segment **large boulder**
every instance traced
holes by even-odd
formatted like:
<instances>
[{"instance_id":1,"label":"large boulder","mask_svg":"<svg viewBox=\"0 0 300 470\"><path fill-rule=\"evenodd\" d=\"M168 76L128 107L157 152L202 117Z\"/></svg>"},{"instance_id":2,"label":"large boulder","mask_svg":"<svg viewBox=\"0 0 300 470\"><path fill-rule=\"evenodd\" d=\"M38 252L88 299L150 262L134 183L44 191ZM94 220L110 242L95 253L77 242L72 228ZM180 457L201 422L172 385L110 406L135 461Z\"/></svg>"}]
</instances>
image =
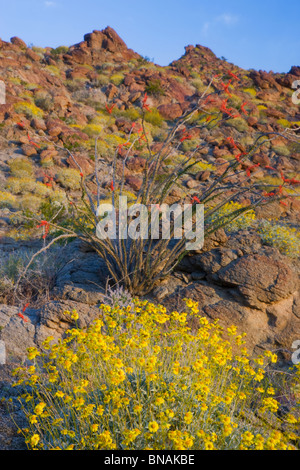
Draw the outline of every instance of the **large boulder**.
<instances>
[{"instance_id":1,"label":"large boulder","mask_svg":"<svg viewBox=\"0 0 300 470\"><path fill-rule=\"evenodd\" d=\"M296 274L290 266L282 260L272 258L263 254L252 254L233 261L227 266L221 269L218 273L218 280L222 282L225 286L235 287L247 305L253 308L260 308L262 303L269 304L280 301L289 297L296 292L298 285L298 279Z\"/></svg>"}]
</instances>

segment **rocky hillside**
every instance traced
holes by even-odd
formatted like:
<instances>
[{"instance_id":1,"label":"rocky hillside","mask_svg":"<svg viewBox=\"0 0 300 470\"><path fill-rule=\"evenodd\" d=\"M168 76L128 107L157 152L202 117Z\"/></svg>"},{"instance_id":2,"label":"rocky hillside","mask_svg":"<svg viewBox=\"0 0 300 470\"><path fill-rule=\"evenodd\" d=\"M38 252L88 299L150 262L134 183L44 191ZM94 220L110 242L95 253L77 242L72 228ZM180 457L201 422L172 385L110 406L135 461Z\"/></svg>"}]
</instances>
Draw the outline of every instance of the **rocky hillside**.
<instances>
[{"instance_id":1,"label":"rocky hillside","mask_svg":"<svg viewBox=\"0 0 300 470\"><path fill-rule=\"evenodd\" d=\"M259 148L251 161L243 160L239 169L252 175L257 183L277 187L288 181L287 195L292 194L300 179L300 141L283 137L290 131L297 135L300 124L300 107L292 102L293 82L300 79L300 67L294 65L286 74L242 69L217 57L210 49L198 45L186 47L184 56L165 67L158 66L130 49L111 27L86 34L83 41L71 47L46 48L28 47L19 37L13 37L10 42L0 41L0 79L6 84L6 105L0 105L0 343L5 345L7 366L0 366L0 396L14 395L9 386L9 368L25 358L26 347L40 344L48 336L61 337L70 326L64 314L65 309L77 309L80 314L79 324L83 327L97 316L99 302L105 301L107 269L98 256L76 241L64 246L56 247L27 273L21 296L16 299L11 295L17 278L30 256L42 246L46 235L43 227L25 223L19 216L25 211L33 213L42 220L51 217L57 210L80 198L80 172L70 154L75 157L92 193L97 191L95 176L95 137L99 158L99 176L104 198L111 198L111 175L113 154L118 148L120 159L129 134L135 125L138 130L146 95L147 111L145 115L147 138L152 153L160 149L171 127L205 91L226 93L226 102L217 95L205 108L211 112L234 109L237 113L234 119L222 123L217 127L201 126L207 119L207 113L199 114L189 135L183 127L179 139L170 150L165 170L174 168L185 154L201 144L197 153L197 163L190 172L179 179L179 184L170 195L170 202L190 200L206 187L234 159L254 142L258 132L269 133L273 138ZM249 219L242 219L206 240L204 249L185 258L174 273L155 287L149 299L180 310L183 298L188 297L198 301L202 313L210 319L218 319L226 326L237 325L240 332L247 332L247 345L254 354L266 348L276 350L283 361L290 363L293 342L300 339L299 263L300 240L298 232L300 197L291 197L257 209ZM148 149L142 134L138 145L127 160L125 171L127 197L133 197L142 185L141 174L144 168ZM24 444L16 434L4 410L0 408L0 448L23 448ZM247 194L236 202L242 205L247 203ZM237 173L235 181L239 185L241 175ZM210 85L212 76L219 78Z\"/></svg>"},{"instance_id":2,"label":"rocky hillside","mask_svg":"<svg viewBox=\"0 0 300 470\"><path fill-rule=\"evenodd\" d=\"M92 192L96 192L94 146L98 136L97 153L101 158L100 179L104 196L110 197L112 155L117 147L122 157L122 148L133 125L141 121L141 111L146 93L148 110L145 115L148 139L152 151L159 149L172 125L208 87L211 92L218 90L225 92L227 109L235 108L239 116L212 129L195 125L188 139L182 138L170 154L166 167L174 168L181 156L201 143L196 166L179 180L178 188L171 193L170 201L189 200L244 149L253 143L258 132L272 133L272 140L261 147L251 161L244 160L240 168L254 175L256 181L276 186L284 180L297 183L299 176L300 144L282 137L286 130L296 130L300 124L300 109L292 100L292 83L300 77L300 67L293 66L287 74L242 69L217 57L210 49L198 45L186 47L184 56L165 67L158 66L130 49L111 27L102 30L86 34L83 41L70 47L47 48L29 47L19 38L13 37L10 42L0 41L0 79L5 82L7 103L0 106L0 237L2 283L0 293L3 305L0 309L1 338L6 342L9 354L21 357L28 344L39 343L41 338L54 331L60 335L67 325L59 313L68 302L77 302L81 310L91 309L92 318L105 288L104 268L94 254L81 251L76 244L64 251L64 265L51 279L47 295L37 296L27 310L31 323L24 323L17 314L29 298L16 305L10 296L15 278L11 273L29 250L34 250L42 242L43 230L20 222L20 211L31 211L43 218L52 214L54 209L80 196L80 173L67 150L76 157ZM152 298L173 303L188 295L198 299L204 314L212 318L219 317L226 323L236 323L249 333L250 347L281 347L287 350L283 355L288 359L293 340L300 338L298 282L300 243L296 228L299 219L300 199L293 197L283 203L277 202L256 210L255 224L249 229L242 221L225 233L223 229L211 240L206 241L204 251L185 260L168 282L156 287ZM126 194L133 197L142 184L141 173L145 165L146 143L142 138L126 163ZM207 104L212 113L223 104L217 94L215 101ZM206 116L199 114L197 123L201 124ZM221 78L210 85L212 76ZM34 289L31 284L28 288L28 297ZM247 202L244 195L238 203ZM13 266L9 274L7 265Z\"/></svg>"}]
</instances>

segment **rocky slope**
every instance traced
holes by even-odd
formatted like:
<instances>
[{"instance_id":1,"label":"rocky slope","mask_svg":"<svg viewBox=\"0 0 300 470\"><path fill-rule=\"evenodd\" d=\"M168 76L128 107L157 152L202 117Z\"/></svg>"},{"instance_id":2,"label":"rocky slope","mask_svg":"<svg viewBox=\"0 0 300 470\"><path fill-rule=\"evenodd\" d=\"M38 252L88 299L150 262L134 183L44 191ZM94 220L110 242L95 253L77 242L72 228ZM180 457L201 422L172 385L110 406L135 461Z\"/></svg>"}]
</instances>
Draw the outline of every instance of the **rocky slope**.
<instances>
[{"instance_id":1,"label":"rocky slope","mask_svg":"<svg viewBox=\"0 0 300 470\"><path fill-rule=\"evenodd\" d=\"M133 124L140 121L143 102L146 92L151 110L146 115L148 137L153 153L159 149L171 126L207 88L212 76L217 75L222 78L210 90L222 89L228 96L228 106L239 110L239 117L214 129L195 127L191 135L172 151L167 166L173 168L181 156L201 142L206 144L199 153L196 170L181 178L179 187L171 195L170 201L188 200L212 181L215 172L219 172L242 150L253 143L257 132L281 133L300 127L300 109L292 100L293 82L300 79L300 67L294 65L286 74L242 69L219 58L209 49L199 45L186 47L184 56L165 67L158 66L129 49L113 28L86 34L83 41L71 47L49 48L29 47L16 36L9 42L0 41L0 78L6 85L6 105L0 105L0 339L5 344L7 365L0 365L0 396L15 396L10 386L9 369L25 358L26 347L40 344L49 335L59 338L70 325L63 312L75 308L80 312L80 326L84 327L97 316L99 303L105 300L107 270L97 255L76 242L53 250L44 264L43 275L29 280L22 298L14 299L10 296L19 262L41 247L43 232L19 222L20 211L31 210L42 217L53 213L53 207L79 197L79 173L66 148L74 154L88 180L90 191L96 191L94 151L95 137L99 137L97 150L101 158L100 178L104 195L110 193L112 150L125 142ZM300 198L290 198L283 205L277 202L256 211L256 221L268 221L272 235L258 233L257 228L238 225L231 232L221 230L205 242L204 250L186 257L175 272L153 290L149 300L163 303L169 308L183 309L182 298L190 297L198 301L202 313L212 320L218 318L226 327L236 323L240 332L246 332L248 349L256 353L266 348L277 350L282 361L290 363L293 342L300 339L299 266L300 240L292 230L299 224ZM256 181L278 186L283 178L299 180L300 144L278 135L259 149L251 162L244 161L241 169L254 172ZM141 185L141 173L145 165L146 145L142 140L140 146L131 154L126 167L126 190L128 195L134 195ZM0 407L0 449L24 447L3 407ZM209 106L212 112L222 104L218 99ZM16 410L14 418L21 423L22 415ZM238 150L232 144L232 139L240 144Z\"/></svg>"},{"instance_id":2,"label":"rocky slope","mask_svg":"<svg viewBox=\"0 0 300 470\"><path fill-rule=\"evenodd\" d=\"M9 259L9 254L26 251L29 243L19 240L27 233L31 238L34 232L18 222L19 210L34 209L37 213L69 198L80 198L78 170L64 148L72 151L88 179L90 189L95 192L94 167L94 138L99 135L98 151L102 158L101 179L104 193L110 193L112 149L125 142L133 123L140 120L142 103L146 92L151 110L146 117L151 150L157 150L172 125L206 89L213 75L227 78L228 104L239 110L239 117L210 131L195 127L189 141L184 141L168 161L169 167L175 166L178 157L200 142L207 144L201 152L197 169L181 179L179 188L172 195L174 200L189 198L212 180L215 171L219 171L238 153L227 138L237 140L241 148L251 145L257 132L272 132L280 134L286 129L297 129L300 121L299 107L292 102L292 83L300 77L300 67L293 66L287 74L242 69L216 57L210 49L198 45L186 47L184 56L165 67L160 67L130 50L113 29L108 27L104 30L86 34L83 41L71 47L49 48L29 47L16 36L9 42L0 41L0 77L6 84L7 104L0 107L0 228L2 260ZM254 229L250 231L222 232L213 242L207 241L204 252L187 258L168 282L156 287L152 297L159 301L164 300L172 306L187 294L197 299L204 314L211 318L219 317L225 323L237 323L249 336L249 345L253 350L263 347L284 348L283 357L288 358L292 342L299 338L298 261L299 245L280 252L283 243L268 248ZM81 252L76 243L64 250L65 264L56 277L45 305L33 305L26 311L31 322L25 323L17 316L22 304L11 304L3 292L0 313L1 338L7 343L8 360L21 359L28 344L39 344L42 338L54 331L59 336L68 325L60 314L69 302L91 319L97 314L97 305L105 288L105 271L94 253ZM299 178L300 145L278 136L258 150L252 161L260 166L254 170L257 181L279 184L282 173L287 178ZM275 203L257 211L256 218L280 221L290 229L299 222L299 199L293 197L284 204ZM132 195L140 188L146 150L144 142L129 158L126 169L126 191ZM221 79L212 89L227 87ZM252 163L245 161L241 169L247 169ZM221 103L211 104L212 111Z\"/></svg>"}]
</instances>

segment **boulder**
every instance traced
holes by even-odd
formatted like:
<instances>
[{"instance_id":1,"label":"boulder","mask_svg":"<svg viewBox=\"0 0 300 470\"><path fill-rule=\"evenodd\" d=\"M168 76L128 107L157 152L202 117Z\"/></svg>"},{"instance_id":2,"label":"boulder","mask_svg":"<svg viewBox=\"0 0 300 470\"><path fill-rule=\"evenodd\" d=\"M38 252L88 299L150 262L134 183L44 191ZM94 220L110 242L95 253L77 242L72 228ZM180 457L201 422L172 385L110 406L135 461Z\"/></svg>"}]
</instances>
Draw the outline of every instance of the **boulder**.
<instances>
[{"instance_id":1,"label":"boulder","mask_svg":"<svg viewBox=\"0 0 300 470\"><path fill-rule=\"evenodd\" d=\"M174 103L170 104L166 104L158 106L158 110L162 117L163 117L168 120L173 120L178 118L183 115L182 114L182 110L181 106L177 103Z\"/></svg>"},{"instance_id":2,"label":"boulder","mask_svg":"<svg viewBox=\"0 0 300 470\"><path fill-rule=\"evenodd\" d=\"M298 286L298 279L296 274L290 266L282 260L274 258L265 254L251 254L233 261L227 266L218 272L218 280L224 285L236 288L238 292L244 300L245 304L253 308L261 308L261 303L270 304L275 303L287 298L294 294Z\"/></svg>"},{"instance_id":3,"label":"boulder","mask_svg":"<svg viewBox=\"0 0 300 470\"><path fill-rule=\"evenodd\" d=\"M12 37L10 40L12 44L13 44L23 49L27 49L27 46L25 42L21 39L17 37Z\"/></svg>"}]
</instances>

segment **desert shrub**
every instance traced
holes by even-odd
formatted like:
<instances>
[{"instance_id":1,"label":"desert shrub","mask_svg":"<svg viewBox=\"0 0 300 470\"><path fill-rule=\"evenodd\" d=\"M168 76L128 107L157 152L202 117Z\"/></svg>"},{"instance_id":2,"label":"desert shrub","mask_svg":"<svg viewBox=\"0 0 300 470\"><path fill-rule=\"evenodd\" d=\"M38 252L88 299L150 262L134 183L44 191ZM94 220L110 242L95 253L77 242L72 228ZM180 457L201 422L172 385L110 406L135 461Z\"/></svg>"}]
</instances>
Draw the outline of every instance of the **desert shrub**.
<instances>
[{"instance_id":1,"label":"desert shrub","mask_svg":"<svg viewBox=\"0 0 300 470\"><path fill-rule=\"evenodd\" d=\"M11 177L7 179L6 188L13 195L25 195L31 193L38 197L44 198L50 196L52 193L50 188L44 184L28 176L20 176L16 177Z\"/></svg>"},{"instance_id":2,"label":"desert shrub","mask_svg":"<svg viewBox=\"0 0 300 470\"><path fill-rule=\"evenodd\" d=\"M290 155L290 151L288 147L284 145L273 145L272 147L273 151L279 155L285 156L289 156Z\"/></svg>"},{"instance_id":3,"label":"desert shrub","mask_svg":"<svg viewBox=\"0 0 300 470\"><path fill-rule=\"evenodd\" d=\"M122 83L124 79L124 75L122 74L112 74L110 78L110 83L111 81L114 85L118 86L122 84L120 83Z\"/></svg>"},{"instance_id":4,"label":"desert shrub","mask_svg":"<svg viewBox=\"0 0 300 470\"><path fill-rule=\"evenodd\" d=\"M23 194L27 192L31 192L34 185L35 185L35 181L33 178L26 176L28 177L21 177L23 178L15 177L9 177L6 182L6 189L10 191L11 193L16 195L21 194Z\"/></svg>"},{"instance_id":5,"label":"desert shrub","mask_svg":"<svg viewBox=\"0 0 300 470\"><path fill-rule=\"evenodd\" d=\"M158 79L153 79L148 82L146 87L145 90L146 92L155 96L163 96L165 95L165 91L162 86L161 81Z\"/></svg>"},{"instance_id":6,"label":"desert shrub","mask_svg":"<svg viewBox=\"0 0 300 470\"><path fill-rule=\"evenodd\" d=\"M152 109L150 113L148 110L145 114L145 121L153 125L154 126L161 127L164 121L164 119L163 118L157 109Z\"/></svg>"},{"instance_id":7,"label":"desert shrub","mask_svg":"<svg viewBox=\"0 0 300 470\"><path fill-rule=\"evenodd\" d=\"M24 277L21 279L18 291L19 300L25 298L30 298L33 303L37 298L42 299L48 298L51 290L54 286L55 278L61 266L61 247L56 246L34 260L26 272ZM14 291L16 284L24 272L29 261L34 253L32 250L23 248L14 253L8 253L1 256L0 261L0 298L9 301L14 301Z\"/></svg>"},{"instance_id":8,"label":"desert shrub","mask_svg":"<svg viewBox=\"0 0 300 470\"><path fill-rule=\"evenodd\" d=\"M243 213L244 205L232 201L225 204L211 216L207 215L207 221L213 224L219 222L226 224L226 231L229 233L235 232L247 229L253 225L256 219L255 213L252 209ZM241 210L241 215L236 218L235 220L231 221L230 220L233 213ZM210 209L207 209L208 213ZM230 221L227 223L227 219Z\"/></svg>"},{"instance_id":9,"label":"desert shrub","mask_svg":"<svg viewBox=\"0 0 300 470\"><path fill-rule=\"evenodd\" d=\"M39 450L108 450L112 449L133 450L151 449L156 450L288 450L297 449L299 437L295 431L299 416L296 406L285 413L280 413L282 406L275 397L278 392L268 376L268 366L277 362L277 355L269 351L251 360L244 344L244 334L238 334L235 325L225 329L201 316L196 302L187 299L185 312L174 311L168 315L165 307L134 299L126 307L114 302L114 306L101 304L99 317L85 330L74 328L67 331L66 338L53 345L53 336L44 340L42 353L33 347L28 349L28 365L15 369L16 386L24 387L26 391L20 398L28 424L22 431L28 448ZM292 396L299 385L300 370L296 368L289 384ZM66 320L76 322L80 315L75 310L65 312ZM198 325L191 329L193 323Z\"/></svg>"},{"instance_id":10,"label":"desert shrub","mask_svg":"<svg viewBox=\"0 0 300 470\"><path fill-rule=\"evenodd\" d=\"M35 117L42 118L43 116L43 111L33 103L31 103L24 101L25 102L16 103L14 106L15 111L18 113L23 114L29 119L31 119Z\"/></svg>"},{"instance_id":11,"label":"desert shrub","mask_svg":"<svg viewBox=\"0 0 300 470\"><path fill-rule=\"evenodd\" d=\"M31 212L29 213L35 214L39 213L42 203L42 198L36 195L32 194L25 194L19 199L19 203L22 210L26 212Z\"/></svg>"},{"instance_id":12,"label":"desert shrub","mask_svg":"<svg viewBox=\"0 0 300 470\"><path fill-rule=\"evenodd\" d=\"M256 89L254 88L245 88L243 91L246 93L250 94L253 97L255 97L257 93Z\"/></svg>"},{"instance_id":13,"label":"desert shrub","mask_svg":"<svg viewBox=\"0 0 300 470\"><path fill-rule=\"evenodd\" d=\"M277 122L279 125L285 128L290 128L292 124L291 122L286 119L278 119Z\"/></svg>"},{"instance_id":14,"label":"desert shrub","mask_svg":"<svg viewBox=\"0 0 300 470\"><path fill-rule=\"evenodd\" d=\"M24 158L20 157L22 158L17 158L7 163L10 169L10 171L12 176L15 177L19 178L28 177L32 178L34 171L33 165L31 161L27 158Z\"/></svg>"},{"instance_id":15,"label":"desert shrub","mask_svg":"<svg viewBox=\"0 0 300 470\"><path fill-rule=\"evenodd\" d=\"M190 169L188 173L194 175L201 171L208 171L212 172L216 170L216 167L213 165L204 161L197 161L197 163Z\"/></svg>"},{"instance_id":16,"label":"desert shrub","mask_svg":"<svg viewBox=\"0 0 300 470\"><path fill-rule=\"evenodd\" d=\"M11 194L10 192L4 191L0 191L0 208L15 208L17 205L17 203L15 195Z\"/></svg>"},{"instance_id":17,"label":"desert shrub","mask_svg":"<svg viewBox=\"0 0 300 470\"><path fill-rule=\"evenodd\" d=\"M191 81L192 84L196 89L199 93L204 93L207 88L207 84L206 86L200 78L198 78Z\"/></svg>"},{"instance_id":18,"label":"desert shrub","mask_svg":"<svg viewBox=\"0 0 300 470\"><path fill-rule=\"evenodd\" d=\"M191 151L196 148L199 143L199 139L189 139L191 140L187 140L183 141L181 145L182 151L186 153Z\"/></svg>"},{"instance_id":19,"label":"desert shrub","mask_svg":"<svg viewBox=\"0 0 300 470\"><path fill-rule=\"evenodd\" d=\"M112 112L113 116L120 117L124 117L132 121L135 121L141 118L141 114L140 110L134 107L124 110L120 110L116 108L114 108Z\"/></svg>"},{"instance_id":20,"label":"desert shrub","mask_svg":"<svg viewBox=\"0 0 300 470\"><path fill-rule=\"evenodd\" d=\"M157 127L155 125L151 131L152 136L154 141L159 142L163 142L166 140L167 134L167 130L160 128L162 127Z\"/></svg>"},{"instance_id":21,"label":"desert shrub","mask_svg":"<svg viewBox=\"0 0 300 470\"><path fill-rule=\"evenodd\" d=\"M232 94L229 98L228 101L229 107L240 108L243 102L242 98L236 95Z\"/></svg>"},{"instance_id":22,"label":"desert shrub","mask_svg":"<svg viewBox=\"0 0 300 470\"><path fill-rule=\"evenodd\" d=\"M78 78L72 80L70 79L65 81L64 83L68 90L73 93L77 91L81 90L85 87L86 79L82 78Z\"/></svg>"},{"instance_id":23,"label":"desert shrub","mask_svg":"<svg viewBox=\"0 0 300 470\"><path fill-rule=\"evenodd\" d=\"M91 123L87 125L87 126L83 128L83 132L87 134L89 137L93 137L97 136L102 132L103 128L103 126L96 124Z\"/></svg>"},{"instance_id":24,"label":"desert shrub","mask_svg":"<svg viewBox=\"0 0 300 470\"><path fill-rule=\"evenodd\" d=\"M103 74L99 74L97 78L93 80L92 81L91 83L93 87L97 88L98 87L100 88L104 86L109 84L110 80L108 76Z\"/></svg>"},{"instance_id":25,"label":"desert shrub","mask_svg":"<svg viewBox=\"0 0 300 470\"><path fill-rule=\"evenodd\" d=\"M60 77L60 70L57 66L53 65L48 65L45 67L45 71L46 71L51 75L55 76L56 77Z\"/></svg>"},{"instance_id":26,"label":"desert shrub","mask_svg":"<svg viewBox=\"0 0 300 470\"><path fill-rule=\"evenodd\" d=\"M265 244L278 248L283 254L292 258L298 258L300 254L300 235L295 228L291 227L284 226L279 223L267 221L260 221L257 230Z\"/></svg>"},{"instance_id":27,"label":"desert shrub","mask_svg":"<svg viewBox=\"0 0 300 470\"><path fill-rule=\"evenodd\" d=\"M81 178L79 171L71 168L63 168L58 171L57 176L57 180L64 188L72 190L76 190L80 188L80 184Z\"/></svg>"},{"instance_id":28,"label":"desert shrub","mask_svg":"<svg viewBox=\"0 0 300 470\"><path fill-rule=\"evenodd\" d=\"M33 45L32 50L38 54L42 57L43 57L46 52L46 49L41 47L35 46L34 47Z\"/></svg>"},{"instance_id":29,"label":"desert shrub","mask_svg":"<svg viewBox=\"0 0 300 470\"><path fill-rule=\"evenodd\" d=\"M53 100L50 94L46 92L40 92L35 95L34 100L36 106L46 112L47 112L51 111L54 107Z\"/></svg>"},{"instance_id":30,"label":"desert shrub","mask_svg":"<svg viewBox=\"0 0 300 470\"><path fill-rule=\"evenodd\" d=\"M54 49L51 49L50 53L52 54L50 55L57 56L61 54L66 54L68 51L70 49L66 46L60 46Z\"/></svg>"},{"instance_id":31,"label":"desert shrub","mask_svg":"<svg viewBox=\"0 0 300 470\"><path fill-rule=\"evenodd\" d=\"M227 126L235 128L237 131L242 133L247 132L248 128L248 125L244 118L236 118L226 122L226 124Z\"/></svg>"}]
</instances>

